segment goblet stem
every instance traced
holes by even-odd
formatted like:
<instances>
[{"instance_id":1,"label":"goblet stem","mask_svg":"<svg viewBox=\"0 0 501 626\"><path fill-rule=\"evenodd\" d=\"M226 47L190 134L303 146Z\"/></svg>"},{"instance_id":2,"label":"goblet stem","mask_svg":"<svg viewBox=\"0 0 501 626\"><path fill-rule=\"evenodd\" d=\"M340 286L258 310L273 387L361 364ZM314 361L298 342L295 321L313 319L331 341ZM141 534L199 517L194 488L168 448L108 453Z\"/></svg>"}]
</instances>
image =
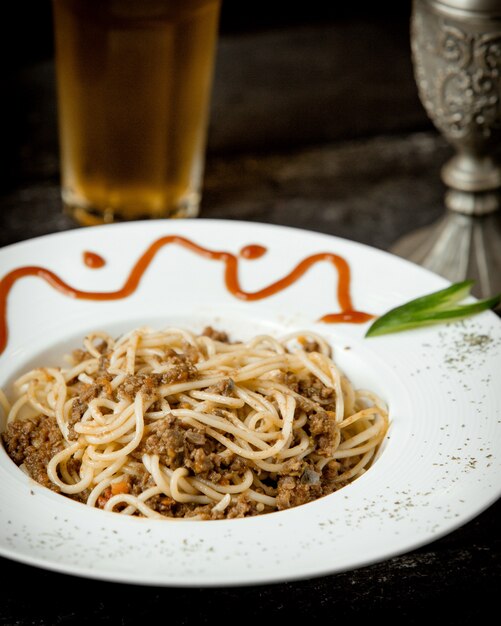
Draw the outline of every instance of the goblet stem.
<instances>
[{"instance_id":1,"label":"goblet stem","mask_svg":"<svg viewBox=\"0 0 501 626\"><path fill-rule=\"evenodd\" d=\"M501 168L498 159L501 138L501 2L497 0L414 0L411 27L411 40L416 80L421 100L435 126L454 147L457 153L442 169L442 178L448 189L445 196L446 214L438 223L406 236L394 245L393 252L420 264L453 281L472 279L476 281L474 294L485 297L501 291Z\"/></svg>"},{"instance_id":2,"label":"goblet stem","mask_svg":"<svg viewBox=\"0 0 501 626\"><path fill-rule=\"evenodd\" d=\"M430 226L418 230L404 237L392 248L392 252L423 266L453 282L471 279L475 281L472 293L481 298L501 292L501 216L498 212L480 217L463 214L448 210L442 219Z\"/></svg>"}]
</instances>

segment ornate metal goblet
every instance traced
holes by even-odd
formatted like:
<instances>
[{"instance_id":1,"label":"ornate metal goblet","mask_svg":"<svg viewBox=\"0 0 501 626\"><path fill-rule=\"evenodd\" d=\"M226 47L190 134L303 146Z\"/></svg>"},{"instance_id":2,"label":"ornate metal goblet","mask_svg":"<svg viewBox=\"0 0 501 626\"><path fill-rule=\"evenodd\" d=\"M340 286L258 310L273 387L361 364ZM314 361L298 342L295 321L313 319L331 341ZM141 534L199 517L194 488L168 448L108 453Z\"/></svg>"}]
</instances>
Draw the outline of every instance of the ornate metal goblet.
<instances>
[{"instance_id":1,"label":"ornate metal goblet","mask_svg":"<svg viewBox=\"0 0 501 626\"><path fill-rule=\"evenodd\" d=\"M411 38L415 75L421 100L428 114L436 126L456 150L456 155L442 168L442 179L448 188L445 196L446 214L438 223L406 236L395 245L392 251L420 264L453 281L469 278L476 280L474 294L484 297L501 291L501 168L499 158L501 140L501 0L414 0L411 27Z\"/></svg>"}]
</instances>

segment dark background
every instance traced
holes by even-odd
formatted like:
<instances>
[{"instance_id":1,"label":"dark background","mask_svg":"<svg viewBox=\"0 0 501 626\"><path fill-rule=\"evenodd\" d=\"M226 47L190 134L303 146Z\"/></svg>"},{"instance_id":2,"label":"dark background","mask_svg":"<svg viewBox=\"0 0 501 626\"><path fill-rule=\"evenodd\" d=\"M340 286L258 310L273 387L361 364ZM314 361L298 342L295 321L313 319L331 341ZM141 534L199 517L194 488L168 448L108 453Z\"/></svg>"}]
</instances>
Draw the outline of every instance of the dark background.
<instances>
[{"instance_id":1,"label":"dark background","mask_svg":"<svg viewBox=\"0 0 501 626\"><path fill-rule=\"evenodd\" d=\"M437 219L443 211L440 168L452 151L432 127L419 100L413 76L409 42L410 2L304 2L224 0L214 88L202 209L202 217L252 220L307 228L387 248L404 233ZM333 623L384 620L409 624L439 620L444 624L472 624L488 619L491 611L497 612L501 569L499 528L501 507L499 502L470 523L430 545L372 567L307 581L238 589L159 589L112 584L60 575L1 559L2 573L1 625L102 624L138 624L160 619L181 624L207 624L217 620L240 622L243 615L271 622L281 619L326 620ZM0 158L0 246L77 226L61 213L50 1L36 0L3 3L0 44L4 88L0 104L3 125Z\"/></svg>"},{"instance_id":2,"label":"dark background","mask_svg":"<svg viewBox=\"0 0 501 626\"><path fill-rule=\"evenodd\" d=\"M244 219L292 225L352 238L384 249L406 232L431 222L443 213L443 188L439 176L440 167L452 152L433 128L419 100L413 76L409 38L410 0L379 3L313 1L297 4L280 0L222 1L221 32L216 63L201 216ZM0 246L26 238L75 227L73 222L61 213L51 5L49 0L2 4L0 54L5 91L0 106L3 123L0 156Z\"/></svg>"},{"instance_id":3,"label":"dark background","mask_svg":"<svg viewBox=\"0 0 501 626\"><path fill-rule=\"evenodd\" d=\"M220 28L222 49L217 61L208 147L209 153L288 150L293 146L314 145L322 142L379 133L383 129L392 132L431 127L417 97L410 64L409 35L410 0L377 3L313 1L299 4L278 0L255 0L251 2L225 0L222 4ZM0 191L12 188L26 174L47 176L47 160L57 154L57 124L53 64L52 12L50 0L34 0L3 3L0 54L5 91L0 106L3 117L0 181ZM390 92L398 97L393 110L383 112L381 104ZM234 47L239 47L239 53L233 54ZM260 35L265 38L258 44Z\"/></svg>"},{"instance_id":4,"label":"dark background","mask_svg":"<svg viewBox=\"0 0 501 626\"><path fill-rule=\"evenodd\" d=\"M301 3L295 3L284 0L254 0L250 2L235 0L223 0L221 13L220 30L222 35L235 34L294 26L315 25L356 19L377 20L401 24L407 27L411 4L410 0L392 0L383 3L354 1L344 2L317 0ZM11 61L21 64L51 57L53 53L51 0L32 0L26 1L4 3L2 10L3 33L12 55Z\"/></svg>"}]
</instances>

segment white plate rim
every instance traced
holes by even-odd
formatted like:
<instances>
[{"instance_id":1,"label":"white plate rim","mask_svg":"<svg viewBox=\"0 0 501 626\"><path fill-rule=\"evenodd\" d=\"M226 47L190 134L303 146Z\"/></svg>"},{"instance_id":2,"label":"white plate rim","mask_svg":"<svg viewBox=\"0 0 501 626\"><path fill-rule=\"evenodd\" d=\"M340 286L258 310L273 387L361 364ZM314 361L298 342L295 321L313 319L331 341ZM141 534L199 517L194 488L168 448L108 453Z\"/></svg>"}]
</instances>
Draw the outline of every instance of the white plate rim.
<instances>
[{"instance_id":1,"label":"white plate rim","mask_svg":"<svg viewBox=\"0 0 501 626\"><path fill-rule=\"evenodd\" d=\"M414 549L441 537L467 522L487 508L501 495L501 486L485 487L485 479L482 483L482 489L487 489L487 493L469 509L463 507L431 532L416 535L415 540L410 539L364 557L360 555L352 557L351 562L336 563L328 562L313 564L305 562L301 567L290 568L286 576L283 567L265 572L239 571L233 570L225 576L210 567L191 575L177 576L175 572L157 572L153 573L122 571L117 564L114 571L98 566L87 567L81 563L49 559L39 545L39 552L28 553L15 547L9 547L5 540L6 534L0 535L0 552L3 556L37 566L77 575L138 584L180 586L226 586L268 583L324 575L374 563ZM272 238L282 235L321 242L329 242L334 252L339 245L350 251L354 257L358 255L367 256L380 262L398 267L400 272L423 276L423 282L435 289L447 284L443 279L406 261L364 244L291 227L233 220L198 220L178 220L174 222L156 221L109 225L50 234L7 246L0 250L0 262L10 255L19 256L19 252L29 255L34 246L54 247L73 238L77 241L88 238L89 242L95 239L94 235L101 237L111 237L110 233L127 233L139 229L152 236L160 228L159 234L178 233L188 235L193 232L201 232L194 237L200 244L212 247L209 241L202 241L204 231L213 231L217 228L236 232L244 242L247 232L253 232L253 237L246 243L263 243L263 241L254 241L259 234L275 233ZM420 344L436 340L440 332L453 336L465 332L464 327L452 325L445 328L431 328L406 335L401 334L400 339L406 344L415 346L417 337ZM500 321L494 314L489 312L474 318L473 328L483 330L488 328L498 340ZM25 484L24 499L29 498L26 494L32 491L39 496L44 508L53 495L31 481ZM205 524L226 526L232 523L234 528L252 523L254 520L236 520L232 522L201 522ZM124 530L115 519L119 516L100 512L93 512L110 520L107 524L120 526L119 531L127 534L129 530ZM346 340L358 346L362 341L353 326L346 335ZM396 335L387 339L380 338L380 345L386 345L394 352L395 342L399 340ZM276 310L266 306L257 310L276 322ZM496 459L488 465L500 464L501 448L497 447L493 452ZM303 515L296 516L294 511L288 511L284 514L292 513L293 523L303 519ZM79 505L68 501L62 508L66 511ZM0 522L7 523L3 505L0 511ZM360 491L354 482L346 491ZM152 523L145 520L132 520L146 526ZM5 463L0 460L0 472L5 471ZM230 535L237 534L240 538L240 532L232 529ZM85 524L93 524L86 515ZM244 315L241 308L236 310L238 315ZM16 350L10 345L8 355ZM288 325L282 319L277 325ZM0 486L0 505L6 504L2 500ZM89 243L85 249L92 249L93 245ZM482 359L491 357L482 353ZM304 555L306 547L298 552ZM390 294L389 299L394 299L395 294ZM487 365L487 370L492 365L491 360ZM494 394L497 403L499 394ZM483 470L492 473L486 466ZM233 253L239 251L232 246ZM466 329L471 328L467 320ZM450 483L450 489L457 489ZM299 259L301 254L292 257ZM344 490L333 496L339 496ZM197 526L201 523L189 523ZM304 510L308 507L298 507ZM196 529L202 533L206 531ZM314 506L308 505L313 510Z\"/></svg>"}]
</instances>

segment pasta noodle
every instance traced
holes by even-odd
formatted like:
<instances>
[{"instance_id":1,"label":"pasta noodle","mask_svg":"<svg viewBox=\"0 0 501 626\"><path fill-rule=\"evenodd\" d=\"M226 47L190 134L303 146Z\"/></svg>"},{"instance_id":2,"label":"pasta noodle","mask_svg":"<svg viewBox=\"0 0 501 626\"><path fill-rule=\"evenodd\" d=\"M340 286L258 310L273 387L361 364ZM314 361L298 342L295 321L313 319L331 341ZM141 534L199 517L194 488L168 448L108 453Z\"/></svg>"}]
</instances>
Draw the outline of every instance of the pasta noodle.
<instances>
[{"instance_id":1,"label":"pasta noodle","mask_svg":"<svg viewBox=\"0 0 501 626\"><path fill-rule=\"evenodd\" d=\"M7 414L7 426L2 438L10 457L38 482L64 495L104 510L156 518L217 519L248 516L290 508L332 493L362 475L369 468L388 428L388 413L384 402L371 391L355 389L334 363L329 345L323 338L310 332L295 333L278 339L263 334L247 342L230 342L226 334L209 328L199 335L180 328L154 329L143 326L115 339L102 332L86 336L82 349L72 352L66 368L42 367L26 373L14 383L16 397L10 405L2 392L0 402Z\"/></svg>"}]
</instances>

